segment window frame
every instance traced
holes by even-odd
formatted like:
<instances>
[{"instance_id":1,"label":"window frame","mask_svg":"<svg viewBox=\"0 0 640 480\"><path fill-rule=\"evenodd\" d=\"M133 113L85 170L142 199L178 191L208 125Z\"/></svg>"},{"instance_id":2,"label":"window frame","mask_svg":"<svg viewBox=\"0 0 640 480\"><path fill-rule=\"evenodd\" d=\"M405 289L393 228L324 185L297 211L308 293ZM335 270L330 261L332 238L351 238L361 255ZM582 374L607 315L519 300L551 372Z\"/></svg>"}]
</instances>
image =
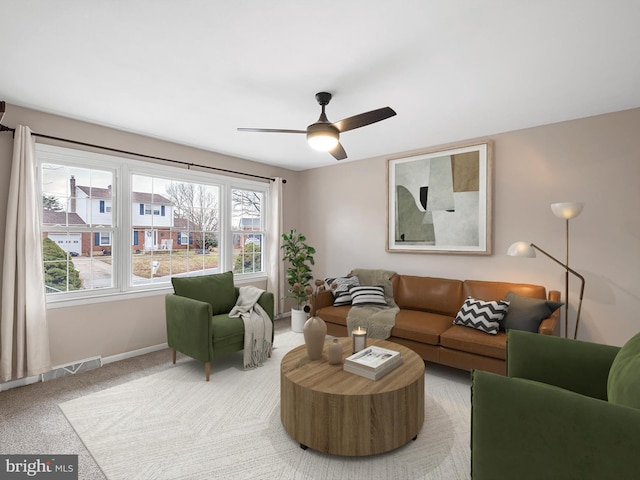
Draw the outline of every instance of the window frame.
<instances>
[{"instance_id":1,"label":"window frame","mask_svg":"<svg viewBox=\"0 0 640 480\"><path fill-rule=\"evenodd\" d=\"M263 245L267 239L269 183L227 176L195 169L189 169L74 149L36 143L36 150L39 194L41 199L41 179L43 162L83 168L94 168L113 172L113 195L111 201L112 225L107 228L94 226L92 231L109 231L112 255L112 275L113 287L88 290L80 290L47 296L47 308L56 308L169 293L173 291L169 276L168 281L132 286L132 243L135 230L133 224L132 181L133 175L156 177L192 183L218 186L220 190L220 211L219 246L220 255L219 272L233 270L233 254L231 220L232 216L231 193L233 188L260 192L264 195L261 216L263 228ZM234 282L238 285L267 279L267 249L262 246L262 272L234 274Z\"/></svg>"}]
</instances>

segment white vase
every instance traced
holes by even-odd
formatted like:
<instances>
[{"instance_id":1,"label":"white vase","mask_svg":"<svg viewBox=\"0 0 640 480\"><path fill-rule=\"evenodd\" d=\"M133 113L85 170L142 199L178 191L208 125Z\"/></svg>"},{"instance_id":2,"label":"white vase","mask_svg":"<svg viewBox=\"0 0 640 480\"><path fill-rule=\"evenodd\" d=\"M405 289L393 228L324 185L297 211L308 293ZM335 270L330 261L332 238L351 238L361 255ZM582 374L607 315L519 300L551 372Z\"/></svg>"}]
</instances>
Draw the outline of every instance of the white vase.
<instances>
[{"instance_id":1,"label":"white vase","mask_svg":"<svg viewBox=\"0 0 640 480\"><path fill-rule=\"evenodd\" d=\"M327 355L329 363L333 365L338 365L342 363L342 358L343 350L342 346L337 338L334 338L332 343L330 343L327 349Z\"/></svg>"},{"instance_id":2,"label":"white vase","mask_svg":"<svg viewBox=\"0 0 640 480\"><path fill-rule=\"evenodd\" d=\"M304 329L304 325L308 318L308 314L303 310L291 309L291 328L293 332L302 333Z\"/></svg>"}]
</instances>

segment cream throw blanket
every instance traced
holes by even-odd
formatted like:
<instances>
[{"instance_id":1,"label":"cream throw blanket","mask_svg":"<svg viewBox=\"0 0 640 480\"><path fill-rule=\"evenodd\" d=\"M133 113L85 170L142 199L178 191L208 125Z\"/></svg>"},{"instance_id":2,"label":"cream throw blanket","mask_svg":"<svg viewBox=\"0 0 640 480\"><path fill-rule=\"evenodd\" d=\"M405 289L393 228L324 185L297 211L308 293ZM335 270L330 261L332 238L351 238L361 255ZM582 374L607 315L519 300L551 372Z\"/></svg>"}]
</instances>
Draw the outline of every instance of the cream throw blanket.
<instances>
[{"instance_id":1,"label":"cream throw blanket","mask_svg":"<svg viewBox=\"0 0 640 480\"><path fill-rule=\"evenodd\" d=\"M273 325L269 316L263 308L257 303L264 290L258 288L253 286L243 286L239 288L239 295L236 304L229 313L229 317L241 317L244 323L244 368L254 368L262 365L266 358L270 357L272 345L271 342Z\"/></svg>"},{"instance_id":2,"label":"cream throw blanket","mask_svg":"<svg viewBox=\"0 0 640 480\"><path fill-rule=\"evenodd\" d=\"M385 297L389 307L371 306L355 306L350 309L347 316L347 325L349 334L359 326L366 328L368 337L383 339L389 338L392 329L395 324L395 318L400 309L396 304L393 298L393 291L391 279L395 272L386 270L354 269L350 274L358 276L361 285L379 285L384 287Z\"/></svg>"}]
</instances>

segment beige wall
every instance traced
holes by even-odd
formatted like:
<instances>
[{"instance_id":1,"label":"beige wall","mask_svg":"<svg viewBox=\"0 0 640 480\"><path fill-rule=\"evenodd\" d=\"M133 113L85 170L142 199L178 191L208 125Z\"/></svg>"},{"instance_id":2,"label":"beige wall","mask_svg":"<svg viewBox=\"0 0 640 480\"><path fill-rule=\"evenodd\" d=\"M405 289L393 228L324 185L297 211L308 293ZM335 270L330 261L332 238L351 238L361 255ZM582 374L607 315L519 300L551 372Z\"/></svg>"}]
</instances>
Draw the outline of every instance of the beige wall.
<instances>
[{"instance_id":1,"label":"beige wall","mask_svg":"<svg viewBox=\"0 0 640 480\"><path fill-rule=\"evenodd\" d=\"M640 109L490 136L494 144L493 255L487 256L385 253L386 217L386 156L301 172L280 169L9 105L3 123L10 126L25 124L37 132L149 154L268 176L284 176L288 181L284 189L284 228L298 227L317 250L315 276L340 275L355 267L392 269L403 274L512 281L535 283L563 291L563 270L545 257L525 259L507 257L503 252L516 240L531 240L561 259L564 254L564 223L550 212L550 202L573 200L587 202L584 212L571 222L571 266L584 275L587 281L579 338L616 345L620 345L640 329L640 272L640 156L636 141L640 125ZM166 342L163 295L48 310L53 364L62 364L98 355L109 356ZM11 133L1 133L0 138L0 252L4 242L4 227L12 145ZM575 308L579 284L572 279L571 306Z\"/></svg>"},{"instance_id":2,"label":"beige wall","mask_svg":"<svg viewBox=\"0 0 640 480\"><path fill-rule=\"evenodd\" d=\"M565 254L565 224L550 211L550 203L565 201L584 201L586 205L582 214L570 222L570 265L587 278L579 335L580 339L620 345L640 330L640 179L640 148L637 141L640 130L640 108L627 111L490 136L494 146L493 254L489 256L393 253L385 252L386 222L386 156L302 172L300 206L305 215L301 217L300 228L317 251L315 277L346 274L351 268L387 268L399 273L465 279L486 279L541 284L564 293L564 271L541 254L535 259L507 257L505 253L510 244L518 240L532 241L561 260ZM570 298L570 320L574 319L580 282L571 277Z\"/></svg>"},{"instance_id":3,"label":"beige wall","mask_svg":"<svg viewBox=\"0 0 640 480\"><path fill-rule=\"evenodd\" d=\"M105 357L157 345L166 342L164 307L164 294L142 298L107 302L64 308L48 309L52 361L55 366L100 355ZM284 228L291 228L296 224L299 213L294 200L298 195L298 172L282 169L223 155L217 154L78 121L8 105L2 124L13 127L19 124L29 126L34 132L151 155L212 166L269 177L281 176L287 180L284 190ZM13 143L11 133L0 133L0 251L3 251L4 244L6 209ZM59 145L82 149L83 148L63 143Z\"/></svg>"}]
</instances>

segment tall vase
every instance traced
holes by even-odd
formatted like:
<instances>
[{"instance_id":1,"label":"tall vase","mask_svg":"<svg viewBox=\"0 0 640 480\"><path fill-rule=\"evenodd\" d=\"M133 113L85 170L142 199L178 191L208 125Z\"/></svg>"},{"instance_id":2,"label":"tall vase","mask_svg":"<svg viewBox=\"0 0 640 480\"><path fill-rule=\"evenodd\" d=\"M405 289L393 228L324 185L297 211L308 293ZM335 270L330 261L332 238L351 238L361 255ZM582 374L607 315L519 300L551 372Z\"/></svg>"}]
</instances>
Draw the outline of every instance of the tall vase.
<instances>
[{"instance_id":1,"label":"tall vase","mask_svg":"<svg viewBox=\"0 0 640 480\"><path fill-rule=\"evenodd\" d=\"M303 332L309 360L319 360L322 356L325 338L327 331L327 327L324 321L320 317L314 316L308 319L304 325Z\"/></svg>"}]
</instances>

